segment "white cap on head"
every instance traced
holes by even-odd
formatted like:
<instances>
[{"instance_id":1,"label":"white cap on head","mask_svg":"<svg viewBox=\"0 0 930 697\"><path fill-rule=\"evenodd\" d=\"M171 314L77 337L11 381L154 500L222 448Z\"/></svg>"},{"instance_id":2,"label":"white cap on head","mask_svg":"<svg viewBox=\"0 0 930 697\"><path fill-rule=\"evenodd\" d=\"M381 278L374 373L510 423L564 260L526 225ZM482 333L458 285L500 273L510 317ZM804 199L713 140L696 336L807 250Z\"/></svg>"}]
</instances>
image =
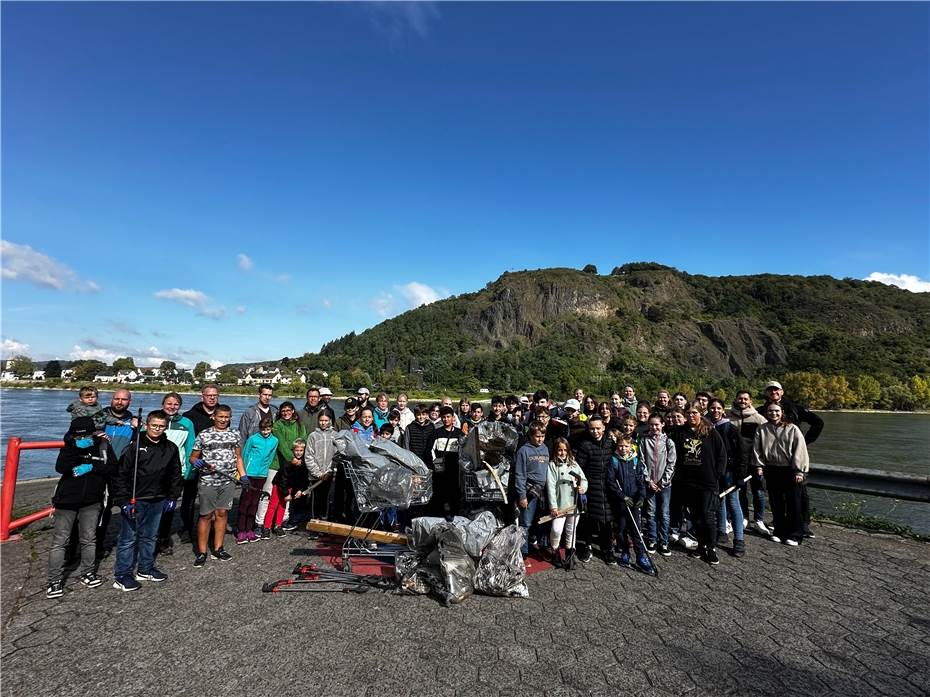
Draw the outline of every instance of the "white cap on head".
<instances>
[{"instance_id":1,"label":"white cap on head","mask_svg":"<svg viewBox=\"0 0 930 697\"><path fill-rule=\"evenodd\" d=\"M319 387L319 392L320 396L332 396L333 394L329 387L322 387L320 389Z\"/></svg>"},{"instance_id":2,"label":"white cap on head","mask_svg":"<svg viewBox=\"0 0 930 697\"><path fill-rule=\"evenodd\" d=\"M773 388L781 390L783 389L782 385L779 382L775 381L771 381L765 386L765 390L769 390L769 389Z\"/></svg>"},{"instance_id":3,"label":"white cap on head","mask_svg":"<svg viewBox=\"0 0 930 697\"><path fill-rule=\"evenodd\" d=\"M571 409L575 411L579 411L581 406L579 401L575 399L569 399L564 403L563 408L567 409Z\"/></svg>"}]
</instances>

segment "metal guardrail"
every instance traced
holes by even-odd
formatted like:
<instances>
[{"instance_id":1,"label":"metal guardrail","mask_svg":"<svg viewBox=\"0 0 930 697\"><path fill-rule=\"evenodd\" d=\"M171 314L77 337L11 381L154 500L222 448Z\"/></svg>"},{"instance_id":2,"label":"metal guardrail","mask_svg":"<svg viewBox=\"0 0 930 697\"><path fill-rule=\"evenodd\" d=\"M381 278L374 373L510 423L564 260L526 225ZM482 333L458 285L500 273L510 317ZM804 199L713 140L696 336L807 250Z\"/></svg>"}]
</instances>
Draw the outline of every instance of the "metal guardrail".
<instances>
[{"instance_id":1,"label":"metal guardrail","mask_svg":"<svg viewBox=\"0 0 930 697\"><path fill-rule=\"evenodd\" d=\"M58 449L64 446L64 441L24 442L18 437L11 437L8 442L4 469L2 490L0 490L0 543L12 539L11 530L17 529L48 516L54 511L54 507L48 507L16 520L12 520L12 514L21 450Z\"/></svg>"},{"instance_id":2,"label":"metal guardrail","mask_svg":"<svg viewBox=\"0 0 930 697\"><path fill-rule=\"evenodd\" d=\"M930 503L930 475L921 475L887 471L811 463L807 481L808 486L812 487L857 494L911 501Z\"/></svg>"}]
</instances>

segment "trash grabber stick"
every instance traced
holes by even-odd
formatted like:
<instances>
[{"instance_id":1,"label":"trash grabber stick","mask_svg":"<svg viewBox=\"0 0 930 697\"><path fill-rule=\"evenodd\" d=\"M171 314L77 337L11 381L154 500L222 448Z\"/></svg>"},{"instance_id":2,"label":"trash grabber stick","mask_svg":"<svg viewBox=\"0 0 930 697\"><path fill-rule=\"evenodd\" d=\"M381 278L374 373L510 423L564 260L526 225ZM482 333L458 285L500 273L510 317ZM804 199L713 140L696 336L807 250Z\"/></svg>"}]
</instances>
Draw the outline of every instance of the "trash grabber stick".
<instances>
[{"instance_id":1,"label":"trash grabber stick","mask_svg":"<svg viewBox=\"0 0 930 697\"><path fill-rule=\"evenodd\" d=\"M749 475L744 478L737 484L732 485L717 496L722 499L723 498L730 493L745 486L745 484L751 480L752 476L753 475Z\"/></svg>"},{"instance_id":2,"label":"trash grabber stick","mask_svg":"<svg viewBox=\"0 0 930 697\"><path fill-rule=\"evenodd\" d=\"M259 492L261 498L270 498L269 494L259 487L252 485L251 482L247 485L242 485L242 483L233 476L216 469L212 466L208 465L209 469L203 468L206 473L215 475L225 479L234 483L245 489Z\"/></svg>"},{"instance_id":3,"label":"trash grabber stick","mask_svg":"<svg viewBox=\"0 0 930 697\"><path fill-rule=\"evenodd\" d=\"M544 516L539 518L538 523L542 524L543 523L549 522L556 518L565 517L575 512L575 506L570 506L563 509L558 509L558 515L554 516L550 515Z\"/></svg>"},{"instance_id":4,"label":"trash grabber stick","mask_svg":"<svg viewBox=\"0 0 930 697\"><path fill-rule=\"evenodd\" d=\"M654 575L658 577L659 573L658 568L653 559L649 558L643 536L630 507L624 504L624 508L625 508L631 524L640 542L643 553L647 555L653 570Z\"/></svg>"},{"instance_id":5,"label":"trash grabber stick","mask_svg":"<svg viewBox=\"0 0 930 697\"><path fill-rule=\"evenodd\" d=\"M136 433L136 445L134 459L133 482L130 503L134 508L136 504L136 499L137 477L139 457L141 442L141 429L140 431L142 420L142 409L141 406L138 410L137 422L139 427Z\"/></svg>"}]
</instances>

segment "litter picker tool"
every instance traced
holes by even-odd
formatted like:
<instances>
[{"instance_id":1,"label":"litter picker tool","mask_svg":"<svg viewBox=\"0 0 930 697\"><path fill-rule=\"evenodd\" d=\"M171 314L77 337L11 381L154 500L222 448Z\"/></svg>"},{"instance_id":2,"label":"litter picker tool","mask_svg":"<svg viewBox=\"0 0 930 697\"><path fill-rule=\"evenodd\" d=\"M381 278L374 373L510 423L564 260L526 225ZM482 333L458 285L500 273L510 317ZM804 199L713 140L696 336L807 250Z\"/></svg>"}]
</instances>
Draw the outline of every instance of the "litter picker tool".
<instances>
[{"instance_id":1,"label":"litter picker tool","mask_svg":"<svg viewBox=\"0 0 930 697\"><path fill-rule=\"evenodd\" d=\"M253 491L259 492L260 498L269 498L270 494L259 487L250 484L244 485L234 477L226 473L216 469L202 460L199 460L199 465L195 463L194 468L200 471L218 476L234 483L245 489L249 489Z\"/></svg>"},{"instance_id":2,"label":"litter picker tool","mask_svg":"<svg viewBox=\"0 0 930 697\"><path fill-rule=\"evenodd\" d=\"M137 428L136 436L136 440L134 457L133 480L130 502L133 517L135 515L136 505L137 476L142 433ZM142 408L140 407L137 414L137 422L141 427L142 419Z\"/></svg>"},{"instance_id":3,"label":"litter picker tool","mask_svg":"<svg viewBox=\"0 0 930 697\"><path fill-rule=\"evenodd\" d=\"M726 489L718 495L719 498L723 498L730 493L745 486L745 484L751 480L752 474L744 478L738 483L733 485Z\"/></svg>"},{"instance_id":4,"label":"litter picker tool","mask_svg":"<svg viewBox=\"0 0 930 697\"><path fill-rule=\"evenodd\" d=\"M650 563L652 571L651 574L644 569L642 569L645 573L658 577L659 573L658 568L653 559L648 556L644 539L632 511L629 506L623 505L629 518L630 523L635 531L643 552Z\"/></svg>"}]
</instances>

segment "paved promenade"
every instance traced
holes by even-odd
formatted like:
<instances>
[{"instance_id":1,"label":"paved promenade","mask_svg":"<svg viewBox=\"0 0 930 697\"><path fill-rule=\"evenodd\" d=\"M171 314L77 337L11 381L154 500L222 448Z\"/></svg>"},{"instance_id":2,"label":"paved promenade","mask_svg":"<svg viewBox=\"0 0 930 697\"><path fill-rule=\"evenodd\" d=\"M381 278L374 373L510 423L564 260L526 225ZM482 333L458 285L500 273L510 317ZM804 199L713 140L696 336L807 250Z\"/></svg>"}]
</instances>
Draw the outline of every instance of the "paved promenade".
<instances>
[{"instance_id":1,"label":"paved promenade","mask_svg":"<svg viewBox=\"0 0 930 697\"><path fill-rule=\"evenodd\" d=\"M281 695L298 694L391 696L396 695L820 695L927 695L930 684L930 545L830 526L816 526L817 539L795 550L750 536L744 560L723 556L718 568L676 552L671 558L659 558L660 579L594 561L573 573L552 569L529 577L530 599L516 600L475 596L448 610L430 598L377 594L261 594L261 582L288 576L296 561L312 560L312 542L303 534L229 549L235 559L196 570L184 548L158 563L170 581L125 594L110 588L113 554L102 563L107 584L92 590L81 587L73 572L62 599L44 598L48 535L34 530L23 539L2 546L2 697L116 695Z\"/></svg>"}]
</instances>

